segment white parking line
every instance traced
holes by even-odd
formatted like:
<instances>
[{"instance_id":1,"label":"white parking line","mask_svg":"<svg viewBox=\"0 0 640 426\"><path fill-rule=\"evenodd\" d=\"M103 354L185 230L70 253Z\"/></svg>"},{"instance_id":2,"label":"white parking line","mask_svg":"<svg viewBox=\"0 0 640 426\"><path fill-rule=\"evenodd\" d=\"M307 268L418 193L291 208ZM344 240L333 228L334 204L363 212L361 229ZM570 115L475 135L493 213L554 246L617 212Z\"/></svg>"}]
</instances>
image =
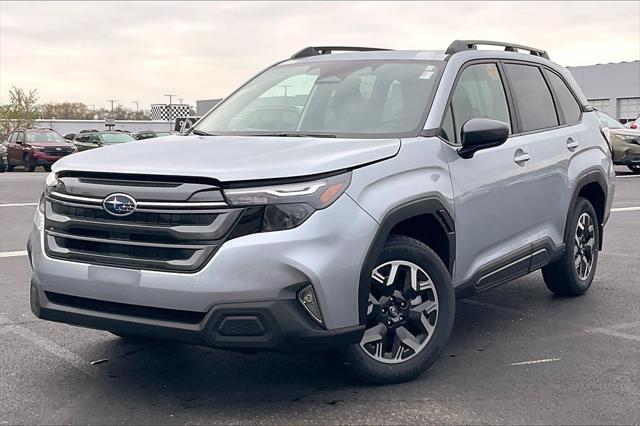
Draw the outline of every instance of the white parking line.
<instances>
[{"instance_id":1,"label":"white parking line","mask_svg":"<svg viewBox=\"0 0 640 426\"><path fill-rule=\"evenodd\" d=\"M635 206L637 207L629 207L613 208L612 207L611 212L619 212L636 211L640 211L640 206Z\"/></svg>"},{"instance_id":2,"label":"white parking line","mask_svg":"<svg viewBox=\"0 0 640 426\"><path fill-rule=\"evenodd\" d=\"M548 359L545 359L529 361L519 362L508 364L511 366L516 366L527 365L543 363L554 362L561 360L561 358L552 358Z\"/></svg>"},{"instance_id":3,"label":"white parking line","mask_svg":"<svg viewBox=\"0 0 640 426\"><path fill-rule=\"evenodd\" d=\"M640 342L640 336L632 334L620 332L615 330L622 330L628 328L640 327L640 321L634 321L636 322L623 323L607 327L595 328L587 330L587 332L598 333L605 334L610 336L623 338L629 340L636 341Z\"/></svg>"},{"instance_id":4,"label":"white parking line","mask_svg":"<svg viewBox=\"0 0 640 426\"><path fill-rule=\"evenodd\" d=\"M14 203L12 204L0 204L0 207L14 207L31 206L37 206L38 203Z\"/></svg>"},{"instance_id":5,"label":"white parking line","mask_svg":"<svg viewBox=\"0 0 640 426\"><path fill-rule=\"evenodd\" d=\"M94 378L97 371L91 369L87 362L74 353L44 337L24 327L14 323L8 319L0 315L0 323L4 332L8 331L12 332L22 338L29 341L36 346L44 350L57 357L72 367Z\"/></svg>"},{"instance_id":6,"label":"white parking line","mask_svg":"<svg viewBox=\"0 0 640 426\"><path fill-rule=\"evenodd\" d=\"M24 256L28 255L28 253L25 249L24 251L14 251L4 252L0 252L0 258L4 258L15 257Z\"/></svg>"}]
</instances>

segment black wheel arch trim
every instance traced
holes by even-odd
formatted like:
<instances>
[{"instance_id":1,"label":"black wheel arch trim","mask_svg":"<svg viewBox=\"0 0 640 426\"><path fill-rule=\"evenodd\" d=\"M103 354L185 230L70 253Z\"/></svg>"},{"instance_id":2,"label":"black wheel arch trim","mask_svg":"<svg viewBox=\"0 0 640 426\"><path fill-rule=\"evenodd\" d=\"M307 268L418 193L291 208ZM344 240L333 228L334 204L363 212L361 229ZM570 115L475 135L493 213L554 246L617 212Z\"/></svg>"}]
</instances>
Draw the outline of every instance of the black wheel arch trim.
<instances>
[{"instance_id":1,"label":"black wheel arch trim","mask_svg":"<svg viewBox=\"0 0 640 426\"><path fill-rule=\"evenodd\" d=\"M394 227L405 220L424 215L432 215L441 226L447 237L448 241L449 260L447 269L452 276L455 257L455 228L454 221L444 202L437 197L427 197L407 202L395 207L386 213L380 224L367 253L361 269L358 292L358 300L359 322L362 326L366 321L366 309L370 287L371 273L385 243Z\"/></svg>"},{"instance_id":2,"label":"black wheel arch trim","mask_svg":"<svg viewBox=\"0 0 640 426\"><path fill-rule=\"evenodd\" d=\"M593 183L597 183L603 192L604 196L603 216L601 222L603 223L598 223L599 234L598 249L602 251L604 226L607 220L606 209L609 194L608 193L608 187L606 178L603 171L599 169L593 169L583 172L578 179L572 195L567 214L565 225L565 232L569 224L570 217L569 213L575 208L579 194L584 187Z\"/></svg>"}]
</instances>

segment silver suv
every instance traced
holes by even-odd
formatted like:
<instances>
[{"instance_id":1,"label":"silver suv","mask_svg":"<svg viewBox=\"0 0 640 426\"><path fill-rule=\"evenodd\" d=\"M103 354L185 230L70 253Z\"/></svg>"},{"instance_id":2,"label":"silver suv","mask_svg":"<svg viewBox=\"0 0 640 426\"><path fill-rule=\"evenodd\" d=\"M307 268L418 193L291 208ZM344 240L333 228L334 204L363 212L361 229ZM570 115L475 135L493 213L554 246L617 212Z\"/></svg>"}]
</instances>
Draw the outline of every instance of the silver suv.
<instances>
[{"instance_id":1,"label":"silver suv","mask_svg":"<svg viewBox=\"0 0 640 426\"><path fill-rule=\"evenodd\" d=\"M345 47L309 47L252 78L198 122L189 135L120 145L79 153L57 162L45 185L28 245L32 267L31 308L39 318L106 330L123 337L159 338L240 351L280 350L284 351L329 350L360 378L377 383L399 382L416 377L437 359L453 329L456 296L473 295L541 268L547 287L560 296L582 295L592 283L614 192L614 168L595 113L568 72L550 61L544 51L512 44L469 40L453 42L446 51L406 51ZM477 45L498 46L493 50L477 50Z\"/></svg>"}]
</instances>

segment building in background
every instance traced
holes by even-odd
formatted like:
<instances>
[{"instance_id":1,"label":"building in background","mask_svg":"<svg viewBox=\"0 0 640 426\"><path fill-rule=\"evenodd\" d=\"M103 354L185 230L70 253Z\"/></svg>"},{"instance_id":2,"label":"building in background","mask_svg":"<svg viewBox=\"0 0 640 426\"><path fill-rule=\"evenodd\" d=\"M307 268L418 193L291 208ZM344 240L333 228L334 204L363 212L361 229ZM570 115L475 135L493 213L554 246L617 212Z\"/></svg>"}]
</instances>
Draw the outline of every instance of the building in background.
<instances>
[{"instance_id":1,"label":"building in background","mask_svg":"<svg viewBox=\"0 0 640 426\"><path fill-rule=\"evenodd\" d=\"M156 120L169 121L174 122L177 117L186 117L190 115L191 106L187 104L151 104L151 116L152 120Z\"/></svg>"},{"instance_id":2,"label":"building in background","mask_svg":"<svg viewBox=\"0 0 640 426\"><path fill-rule=\"evenodd\" d=\"M198 116L202 116L207 113L207 112L218 104L218 103L223 99L219 98L217 99L197 100L196 103L196 115Z\"/></svg>"},{"instance_id":3,"label":"building in background","mask_svg":"<svg viewBox=\"0 0 640 426\"><path fill-rule=\"evenodd\" d=\"M579 85L592 106L610 115L623 123L634 120L640 116L640 60L626 62L590 65L591 66L567 67Z\"/></svg>"}]
</instances>

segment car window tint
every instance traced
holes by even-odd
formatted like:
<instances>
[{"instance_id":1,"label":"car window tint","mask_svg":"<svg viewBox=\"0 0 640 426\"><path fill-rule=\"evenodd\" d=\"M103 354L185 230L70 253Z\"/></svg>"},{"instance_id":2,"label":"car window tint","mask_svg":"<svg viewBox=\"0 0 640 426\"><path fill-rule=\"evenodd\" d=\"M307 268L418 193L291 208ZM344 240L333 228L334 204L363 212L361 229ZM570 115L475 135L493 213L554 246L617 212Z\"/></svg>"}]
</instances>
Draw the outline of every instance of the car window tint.
<instances>
[{"instance_id":1,"label":"car window tint","mask_svg":"<svg viewBox=\"0 0 640 426\"><path fill-rule=\"evenodd\" d=\"M558 126L558 121L556 111L550 91L538 67L518 64L505 64L505 68L508 75L516 107L519 114L523 132L538 130Z\"/></svg>"},{"instance_id":2,"label":"car window tint","mask_svg":"<svg viewBox=\"0 0 640 426\"><path fill-rule=\"evenodd\" d=\"M511 130L509 113L504 89L499 71L495 63L490 64L476 64L465 68L459 78L452 100L453 118L456 137L460 137L462 126L469 120L473 118L487 118L506 122Z\"/></svg>"},{"instance_id":3,"label":"car window tint","mask_svg":"<svg viewBox=\"0 0 640 426\"><path fill-rule=\"evenodd\" d=\"M581 114L581 108L570 90L562 79L555 73L545 69L545 73L551 86L552 86L558 100L565 119L566 124L575 124L580 120Z\"/></svg>"}]
</instances>

